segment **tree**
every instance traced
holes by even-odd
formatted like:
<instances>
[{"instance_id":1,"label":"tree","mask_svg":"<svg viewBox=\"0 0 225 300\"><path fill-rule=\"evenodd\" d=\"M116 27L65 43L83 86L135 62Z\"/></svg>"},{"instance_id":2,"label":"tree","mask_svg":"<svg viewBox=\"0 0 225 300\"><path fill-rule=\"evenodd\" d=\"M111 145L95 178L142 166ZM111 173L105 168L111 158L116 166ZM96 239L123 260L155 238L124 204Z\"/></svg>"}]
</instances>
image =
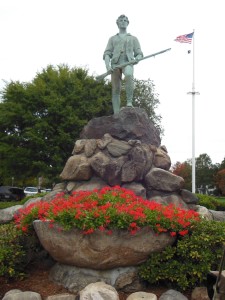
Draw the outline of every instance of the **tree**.
<instances>
[{"instance_id":1,"label":"tree","mask_svg":"<svg viewBox=\"0 0 225 300\"><path fill-rule=\"evenodd\" d=\"M190 191L192 190L192 169L191 164L187 161L186 161L182 163L180 162L176 162L172 167L172 173L183 178L185 182L184 188Z\"/></svg>"},{"instance_id":2,"label":"tree","mask_svg":"<svg viewBox=\"0 0 225 300\"><path fill-rule=\"evenodd\" d=\"M61 170L63 165L71 152L75 139L77 139L82 128L91 118L110 113L110 96L111 90L110 86L102 82L98 82L92 77L87 75L87 71L80 68L75 68L70 70L67 66L63 65L56 68L49 66L35 77L31 83L10 82L3 91L3 103L0 104L0 137L1 177L10 178L12 176L16 178L20 177L23 185L28 178L43 176L51 177L54 180Z\"/></svg>"},{"instance_id":3,"label":"tree","mask_svg":"<svg viewBox=\"0 0 225 300\"><path fill-rule=\"evenodd\" d=\"M161 116L156 114L156 110L159 104L158 94L155 93L155 86L153 82L149 79L147 80L135 80L134 102L134 105L143 108L147 113L150 118L153 122L156 128L158 128L161 134L163 133L163 130L160 123L161 121Z\"/></svg>"},{"instance_id":4,"label":"tree","mask_svg":"<svg viewBox=\"0 0 225 300\"><path fill-rule=\"evenodd\" d=\"M11 184L11 178L14 177L15 185L20 185L22 186L36 182L37 184L38 177L48 178L52 182L56 181L72 150L75 140L79 138L79 134L88 121L95 117L112 114L111 95L111 83L107 81L97 82L93 76L89 76L87 70L80 68L70 68L65 65L54 67L50 65L44 69L29 83L13 82L7 83L5 87L1 93L3 102L0 105L0 184ZM160 120L153 110L151 118L155 124ZM154 96L150 92L149 97L146 101L150 102L154 100ZM147 87L150 82L142 82ZM153 109L158 102L157 99L153 105ZM145 104L142 101L141 107Z\"/></svg>"},{"instance_id":5,"label":"tree","mask_svg":"<svg viewBox=\"0 0 225 300\"><path fill-rule=\"evenodd\" d=\"M212 185L214 181L213 176L215 172L214 171L214 166L213 166L211 158L206 154L205 153L200 155L196 159L196 183L197 187L207 188L205 187L211 185Z\"/></svg>"},{"instance_id":6,"label":"tree","mask_svg":"<svg viewBox=\"0 0 225 300\"><path fill-rule=\"evenodd\" d=\"M225 158L224 158L219 167L220 170L225 169Z\"/></svg>"}]
</instances>

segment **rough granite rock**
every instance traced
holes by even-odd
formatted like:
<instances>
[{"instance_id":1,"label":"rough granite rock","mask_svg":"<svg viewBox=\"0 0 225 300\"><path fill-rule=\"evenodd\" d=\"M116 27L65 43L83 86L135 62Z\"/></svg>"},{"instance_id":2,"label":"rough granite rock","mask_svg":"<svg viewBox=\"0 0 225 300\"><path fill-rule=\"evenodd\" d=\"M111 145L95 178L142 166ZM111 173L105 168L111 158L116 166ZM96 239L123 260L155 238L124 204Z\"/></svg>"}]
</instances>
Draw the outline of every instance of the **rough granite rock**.
<instances>
[{"instance_id":1,"label":"rough granite rock","mask_svg":"<svg viewBox=\"0 0 225 300\"><path fill-rule=\"evenodd\" d=\"M160 137L159 132L156 128L153 123L148 117L144 109L138 108L130 108L126 107L121 109L119 113L114 115L106 116L101 117L92 119L88 123L83 129L80 135L81 139L101 139L105 133L109 133L113 137L124 141L135 140L139 140L143 143L155 145L155 146L159 147L161 141Z\"/></svg>"},{"instance_id":2,"label":"rough granite rock","mask_svg":"<svg viewBox=\"0 0 225 300\"><path fill-rule=\"evenodd\" d=\"M82 300L119 300L119 296L115 288L111 287L113 286L108 285L103 282L95 282L97 283L92 283L88 285L82 290L80 291L79 295L79 299Z\"/></svg>"},{"instance_id":3,"label":"rough granite rock","mask_svg":"<svg viewBox=\"0 0 225 300\"><path fill-rule=\"evenodd\" d=\"M37 220L33 222L36 233L42 245L57 262L74 266L99 270L105 270L120 267L125 267L138 265L147 260L150 254L154 252L161 251L168 245L172 245L175 240L175 238L168 233L155 234L149 227L145 227L136 232L135 234L131 235L129 231L116 229L112 230L111 234L97 230L93 234L84 235L82 231L75 228L71 230L67 231L60 230L59 226L56 225L52 228L49 227L49 223L43 221Z\"/></svg>"}]
</instances>

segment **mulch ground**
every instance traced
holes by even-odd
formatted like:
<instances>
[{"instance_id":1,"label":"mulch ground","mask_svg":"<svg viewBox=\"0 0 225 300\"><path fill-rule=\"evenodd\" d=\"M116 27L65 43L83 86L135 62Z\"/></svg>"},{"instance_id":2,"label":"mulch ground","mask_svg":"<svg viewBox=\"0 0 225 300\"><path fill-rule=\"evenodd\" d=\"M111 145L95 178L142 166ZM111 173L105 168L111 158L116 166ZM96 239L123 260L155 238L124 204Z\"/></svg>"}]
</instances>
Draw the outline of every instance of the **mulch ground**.
<instances>
[{"instance_id":1,"label":"mulch ground","mask_svg":"<svg viewBox=\"0 0 225 300\"><path fill-rule=\"evenodd\" d=\"M22 291L31 291L39 293L44 300L48 296L65 293L68 293L69 291L63 287L52 282L49 278L49 273L50 267L35 264L30 266L27 270L27 277L22 280L13 281L7 282L4 277L0 277L0 299L2 299L6 292L12 289L19 289ZM150 286L145 292L154 293L158 298L170 288L163 286ZM120 300L126 300L129 295L130 294L119 292L119 296ZM191 300L191 291L184 293L184 295L190 300Z\"/></svg>"}]
</instances>

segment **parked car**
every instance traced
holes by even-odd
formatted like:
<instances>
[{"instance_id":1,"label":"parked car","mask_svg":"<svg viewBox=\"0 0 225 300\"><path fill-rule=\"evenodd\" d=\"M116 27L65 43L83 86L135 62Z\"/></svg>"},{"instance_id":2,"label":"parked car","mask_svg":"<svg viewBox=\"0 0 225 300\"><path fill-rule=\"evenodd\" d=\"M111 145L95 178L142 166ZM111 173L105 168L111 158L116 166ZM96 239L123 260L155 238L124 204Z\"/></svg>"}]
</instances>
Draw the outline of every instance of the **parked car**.
<instances>
[{"instance_id":1,"label":"parked car","mask_svg":"<svg viewBox=\"0 0 225 300\"><path fill-rule=\"evenodd\" d=\"M20 201L26 196L23 189L21 188L9 186L0 186L0 201Z\"/></svg>"},{"instance_id":2,"label":"parked car","mask_svg":"<svg viewBox=\"0 0 225 300\"><path fill-rule=\"evenodd\" d=\"M26 196L34 195L38 193L38 188L36 187L26 187L24 190L24 192Z\"/></svg>"}]
</instances>

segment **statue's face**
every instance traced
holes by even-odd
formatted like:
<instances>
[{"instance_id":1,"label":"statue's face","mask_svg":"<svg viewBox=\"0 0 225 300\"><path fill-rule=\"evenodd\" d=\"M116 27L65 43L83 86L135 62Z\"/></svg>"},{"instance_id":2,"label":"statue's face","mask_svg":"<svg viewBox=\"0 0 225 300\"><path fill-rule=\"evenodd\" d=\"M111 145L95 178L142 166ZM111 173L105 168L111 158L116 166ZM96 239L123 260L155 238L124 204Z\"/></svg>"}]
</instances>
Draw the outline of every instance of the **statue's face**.
<instances>
[{"instance_id":1,"label":"statue's face","mask_svg":"<svg viewBox=\"0 0 225 300\"><path fill-rule=\"evenodd\" d=\"M126 29L129 23L126 17L121 17L123 18L119 18L117 22L118 27L122 29Z\"/></svg>"}]
</instances>

